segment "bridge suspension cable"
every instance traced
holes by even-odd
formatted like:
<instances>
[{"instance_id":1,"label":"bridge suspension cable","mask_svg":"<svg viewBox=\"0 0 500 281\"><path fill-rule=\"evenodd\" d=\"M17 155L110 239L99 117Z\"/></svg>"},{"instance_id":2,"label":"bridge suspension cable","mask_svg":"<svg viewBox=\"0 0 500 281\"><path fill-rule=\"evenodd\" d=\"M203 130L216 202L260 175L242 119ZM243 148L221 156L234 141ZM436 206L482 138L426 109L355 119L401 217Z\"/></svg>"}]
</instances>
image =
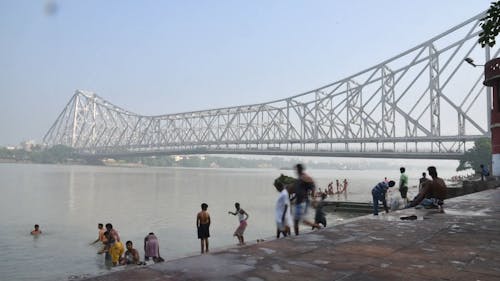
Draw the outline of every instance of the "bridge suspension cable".
<instances>
[{"instance_id":1,"label":"bridge suspension cable","mask_svg":"<svg viewBox=\"0 0 500 281\"><path fill-rule=\"evenodd\" d=\"M43 141L48 145L62 144L75 148L79 153L103 156L208 153L339 156L354 157L391 157L456 159L465 152L471 142L484 137L489 137L489 113L491 106L491 93L481 84L483 72L466 64L463 59L470 57L484 57L485 61L498 55L499 49L481 48L477 42L482 13L415 47L367 69L335 82L299 95L264 103L153 116L140 115L119 107L93 93L77 90L44 137Z\"/></svg>"}]
</instances>

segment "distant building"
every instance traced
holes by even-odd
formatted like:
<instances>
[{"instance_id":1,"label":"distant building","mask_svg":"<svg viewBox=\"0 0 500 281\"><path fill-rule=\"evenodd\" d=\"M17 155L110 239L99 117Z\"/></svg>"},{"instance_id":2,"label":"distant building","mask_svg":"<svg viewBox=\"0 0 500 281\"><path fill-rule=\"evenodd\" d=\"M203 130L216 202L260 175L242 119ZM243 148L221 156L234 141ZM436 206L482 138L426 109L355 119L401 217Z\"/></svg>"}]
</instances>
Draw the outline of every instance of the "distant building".
<instances>
[{"instance_id":1,"label":"distant building","mask_svg":"<svg viewBox=\"0 0 500 281\"><path fill-rule=\"evenodd\" d=\"M27 141L21 142L20 147L21 145L21 148L25 151L31 152L33 148L36 144L37 143L33 140L29 140Z\"/></svg>"}]
</instances>

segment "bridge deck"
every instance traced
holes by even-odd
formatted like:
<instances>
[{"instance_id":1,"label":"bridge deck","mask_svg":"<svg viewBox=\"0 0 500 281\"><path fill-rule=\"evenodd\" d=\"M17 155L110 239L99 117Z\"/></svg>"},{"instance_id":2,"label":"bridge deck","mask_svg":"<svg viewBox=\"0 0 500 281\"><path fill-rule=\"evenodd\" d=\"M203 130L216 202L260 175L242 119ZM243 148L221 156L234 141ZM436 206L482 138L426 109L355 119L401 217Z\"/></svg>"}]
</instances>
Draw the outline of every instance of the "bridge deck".
<instances>
[{"instance_id":1,"label":"bridge deck","mask_svg":"<svg viewBox=\"0 0 500 281\"><path fill-rule=\"evenodd\" d=\"M88 279L97 281L126 280L245 280L249 281L272 280L449 280L500 280L500 241L497 236L500 231L500 189L497 188L447 200L444 214L431 210L422 210L408 209L374 217L370 215L357 218L346 223L310 233L289 238L254 244L244 247L226 249L209 254L189 257L145 267L138 267ZM400 220L401 216L413 215L417 215L418 220Z\"/></svg>"}]
</instances>

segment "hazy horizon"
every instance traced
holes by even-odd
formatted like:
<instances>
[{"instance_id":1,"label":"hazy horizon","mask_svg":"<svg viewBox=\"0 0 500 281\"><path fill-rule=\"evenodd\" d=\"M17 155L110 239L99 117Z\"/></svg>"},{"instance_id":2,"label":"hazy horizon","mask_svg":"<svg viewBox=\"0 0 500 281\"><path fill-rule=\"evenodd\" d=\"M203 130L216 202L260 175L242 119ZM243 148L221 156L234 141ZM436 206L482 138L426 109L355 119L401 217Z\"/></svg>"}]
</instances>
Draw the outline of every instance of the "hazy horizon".
<instances>
[{"instance_id":1,"label":"hazy horizon","mask_svg":"<svg viewBox=\"0 0 500 281\"><path fill-rule=\"evenodd\" d=\"M382 1L271 1L234 2L228 1L207 2L165 1L130 2L126 1L0 1L0 62L0 92L3 98L0 107L0 145L13 145L32 139L39 142L77 89L92 91L116 105L141 115L157 115L265 102L296 95L333 82L363 70L413 47L486 10L491 1L420 1L414 2L390 0ZM480 64L483 58L476 58Z\"/></svg>"}]
</instances>

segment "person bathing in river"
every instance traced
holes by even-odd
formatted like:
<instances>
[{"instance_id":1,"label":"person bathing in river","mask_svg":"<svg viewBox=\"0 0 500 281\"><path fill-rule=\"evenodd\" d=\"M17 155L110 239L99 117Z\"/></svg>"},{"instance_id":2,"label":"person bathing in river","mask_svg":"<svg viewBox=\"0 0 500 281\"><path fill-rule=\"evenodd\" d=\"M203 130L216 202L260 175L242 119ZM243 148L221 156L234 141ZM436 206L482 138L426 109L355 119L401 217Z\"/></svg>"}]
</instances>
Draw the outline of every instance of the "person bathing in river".
<instances>
[{"instance_id":1,"label":"person bathing in river","mask_svg":"<svg viewBox=\"0 0 500 281\"><path fill-rule=\"evenodd\" d=\"M113 228L112 224L111 223L107 223L106 225L106 229L109 233L112 236L113 240L120 242L120 237L117 230Z\"/></svg>"},{"instance_id":2,"label":"person bathing in river","mask_svg":"<svg viewBox=\"0 0 500 281\"><path fill-rule=\"evenodd\" d=\"M245 211L241 208L239 203L235 203L235 212L228 211L230 212L227 213L236 216L237 214L238 218L239 224L233 235L237 237L239 241L238 245L245 245L244 238L243 234L247 226L247 220L249 216Z\"/></svg>"},{"instance_id":3,"label":"person bathing in river","mask_svg":"<svg viewBox=\"0 0 500 281\"><path fill-rule=\"evenodd\" d=\"M91 245L92 245L100 241L102 244L102 246L100 250L99 248L98 254L100 254L106 252L106 248L107 240L105 235L103 234L107 231L106 230L101 222L98 225L98 236L96 240L91 243Z\"/></svg>"},{"instance_id":4,"label":"person bathing in river","mask_svg":"<svg viewBox=\"0 0 500 281\"><path fill-rule=\"evenodd\" d=\"M329 195L333 195L334 194L333 187L333 182L330 182L328 185L328 189L327 187L328 193Z\"/></svg>"},{"instance_id":5,"label":"person bathing in river","mask_svg":"<svg viewBox=\"0 0 500 281\"><path fill-rule=\"evenodd\" d=\"M39 226L40 225L36 224L35 223L34 228L31 232L30 231L31 235L37 235L42 234L42 232L39 228Z\"/></svg>"},{"instance_id":6,"label":"person bathing in river","mask_svg":"<svg viewBox=\"0 0 500 281\"><path fill-rule=\"evenodd\" d=\"M126 244L127 251L125 253L123 258L121 259L120 264L122 265L133 264L137 265L141 265L139 253L134 247L133 249L133 244L131 241L127 241Z\"/></svg>"},{"instance_id":7,"label":"person bathing in river","mask_svg":"<svg viewBox=\"0 0 500 281\"><path fill-rule=\"evenodd\" d=\"M114 266L118 265L123 254L125 252L123 244L119 241L115 240L114 236L113 235L110 231L106 231L105 234L107 241L109 255L111 256L111 260L113 265Z\"/></svg>"},{"instance_id":8,"label":"person bathing in river","mask_svg":"<svg viewBox=\"0 0 500 281\"><path fill-rule=\"evenodd\" d=\"M104 229L104 225L101 223L99 223L98 226L98 236L96 240L91 243L91 245L96 243L100 241L103 243L105 242L105 238L104 234L106 230Z\"/></svg>"},{"instance_id":9,"label":"person bathing in river","mask_svg":"<svg viewBox=\"0 0 500 281\"><path fill-rule=\"evenodd\" d=\"M150 257L155 263L164 261L164 260L160 255L159 244L158 239L153 232L150 232L144 239L144 249L145 261L149 261Z\"/></svg>"},{"instance_id":10,"label":"person bathing in river","mask_svg":"<svg viewBox=\"0 0 500 281\"><path fill-rule=\"evenodd\" d=\"M348 183L347 179L344 179L343 184L343 188L341 192L343 192L347 193L347 189Z\"/></svg>"},{"instance_id":11,"label":"person bathing in river","mask_svg":"<svg viewBox=\"0 0 500 281\"><path fill-rule=\"evenodd\" d=\"M110 254L111 255L110 249L113 245L116 242L120 242L121 246L121 248L124 248L123 245L120 240L120 237L116 229L114 229L111 223L108 223L105 225L106 229L105 233L107 233L105 236L106 242L104 247L99 251L98 250L98 254L106 253L106 252ZM113 238L110 241L109 237Z\"/></svg>"}]
</instances>

